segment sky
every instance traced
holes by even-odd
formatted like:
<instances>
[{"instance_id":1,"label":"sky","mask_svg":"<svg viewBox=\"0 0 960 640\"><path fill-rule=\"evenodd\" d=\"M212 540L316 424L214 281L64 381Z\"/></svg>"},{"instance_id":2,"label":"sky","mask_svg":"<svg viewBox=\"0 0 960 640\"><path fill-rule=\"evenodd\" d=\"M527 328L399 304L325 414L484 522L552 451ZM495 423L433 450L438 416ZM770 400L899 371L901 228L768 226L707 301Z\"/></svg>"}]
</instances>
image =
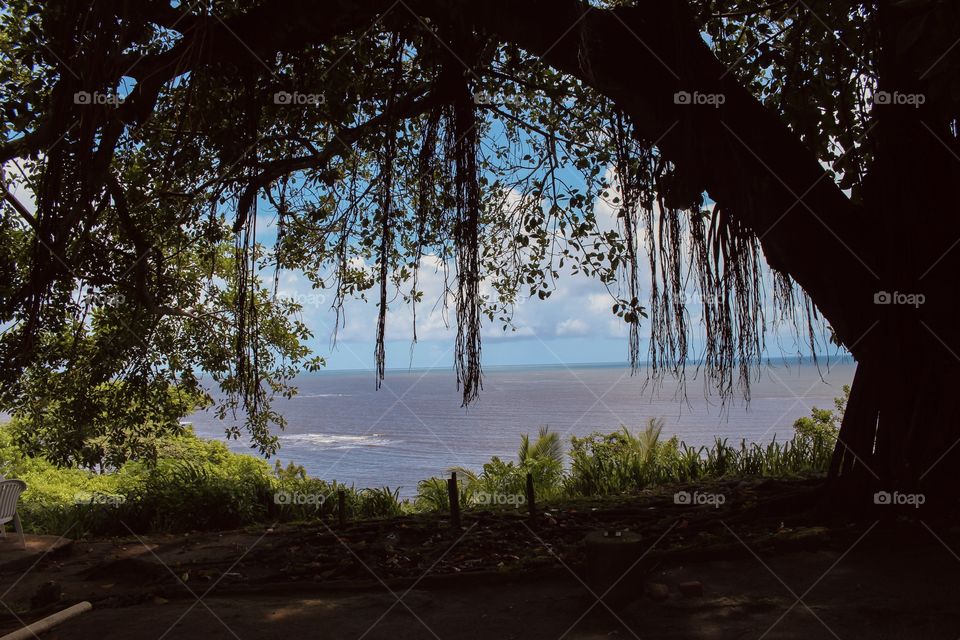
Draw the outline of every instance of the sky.
<instances>
[{"instance_id":1,"label":"sky","mask_svg":"<svg viewBox=\"0 0 960 640\"><path fill-rule=\"evenodd\" d=\"M512 327L505 330L502 323L491 323L484 318L482 362L484 366L549 365L584 363L628 364L628 326L611 312L615 299L601 282L581 274L573 274L565 266L551 296L545 300L522 298L516 308ZM276 295L293 298L303 306L302 318L315 334L309 344L315 353L324 357L329 370L373 369L377 315L376 290L371 293L373 300L347 300L335 345L332 341L337 316L330 308L331 296L322 290L314 290L304 274L285 272L279 278ZM453 305L445 311L441 303L444 289L441 261L426 255L420 271L418 287L424 291L424 301L417 306L416 319L417 344L413 345L413 310L400 299L389 305L387 320L386 366L393 369L447 367L453 366L456 329ZM773 358L809 355L809 349L795 339L791 328L769 325L767 355ZM262 201L257 223L258 240L269 247L276 238L276 220L267 203ZM694 358L704 343L703 329L699 325L701 304L691 291L687 307L694 330L692 341ZM593 204L599 227L604 230L616 227L616 208L599 197ZM641 258L640 280L643 296L648 292L649 269ZM642 321L640 334L642 351L649 337L648 322ZM773 316L771 307L765 315Z\"/></svg>"},{"instance_id":2,"label":"sky","mask_svg":"<svg viewBox=\"0 0 960 640\"><path fill-rule=\"evenodd\" d=\"M482 362L485 367L520 365L561 365L595 363L628 364L628 327L612 313L613 296L598 280L570 272L569 265L563 269L551 296L545 300L520 297L511 326L505 330L502 323L484 320ZM314 290L305 274L287 271L280 274L276 295L295 299L302 307L301 318L315 335L308 343L315 355L323 356L328 370L374 370L377 303L373 300L347 300L335 342L336 313L331 309L332 295L322 290ZM417 344L413 344L413 309L398 298L388 308L386 354L387 369L449 368L454 363L455 317L452 301L446 310L441 303L444 290L442 264L435 256L424 256L417 285L425 294L416 311ZM809 349L795 338L791 328L770 325L768 329L767 355L773 358L809 355ZM276 242L276 217L267 201L260 200L257 224L258 241L269 248ZM617 207L598 197L593 207L600 230L616 229ZM687 306L694 329L692 357L696 358L704 342L703 329L698 323L701 305L692 293ZM34 209L32 194L20 184L13 184L13 192L30 210ZM645 296L650 269L641 259L640 282ZM641 321L641 350L649 338L648 321ZM615 184L615 175L607 176ZM272 272L263 276L272 279Z\"/></svg>"},{"instance_id":3,"label":"sky","mask_svg":"<svg viewBox=\"0 0 960 640\"><path fill-rule=\"evenodd\" d=\"M623 321L612 315L613 298L600 282L565 269L553 293L547 300L520 298L513 319L513 326L505 330L502 323L485 322L483 333L483 361L485 365L555 364L568 363L622 363L627 359L627 331ZM386 352L388 368L423 368L452 366L455 335L455 313L452 299L448 309L443 308L444 277L441 259L427 255L422 261L418 285L424 296L416 311L417 344L413 344L413 308L398 299L388 307ZM348 300L344 306L342 323L337 332L336 345L331 344L337 315L330 308L332 297L329 293L311 288L311 283L302 273L284 272L280 277L276 295L294 299L303 306L302 318L316 335L310 344L316 353L325 357L329 370L374 368L374 350L378 309L375 290L371 301ZM276 220L267 203L262 203L257 224L258 240L269 247L276 239ZM613 210L598 207L597 214L605 216L604 226L613 224Z\"/></svg>"},{"instance_id":4,"label":"sky","mask_svg":"<svg viewBox=\"0 0 960 640\"><path fill-rule=\"evenodd\" d=\"M551 365L586 363L628 364L628 330L624 322L612 314L613 296L598 280L571 272L568 264L562 271L551 296L547 300L520 298L510 328L484 318L482 362L484 366ZM337 314L331 309L332 295L322 290L314 290L305 274L287 271L280 274L276 295L292 298L302 305L301 318L315 335L308 343L315 355L324 357L328 370L373 369L378 308L375 300L348 300L343 308L342 325L335 331ZM417 344L413 344L413 309L398 298L388 307L386 354L386 367L391 369L452 367L454 359L455 319L452 299L449 308L443 309L443 266L437 258L429 255L423 258L418 285L425 295L416 312ZM795 338L791 327L768 326L768 355L773 358L809 355L809 348ZM276 241L277 227L271 205L264 198L258 202L257 241L270 248ZM599 230L617 229L617 208L611 202L598 197L593 204ZM696 358L705 340L698 322L701 306L691 291L687 307L693 328L691 357ZM21 184L13 183L13 192L29 209L34 210L32 194ZM648 291L649 271L645 258L641 257L640 280L643 296ZM649 339L648 321L641 321L641 350ZM606 180L616 186L616 177L610 169ZM272 272L262 274L266 280L272 279ZM610 198L618 196L615 186ZM774 317L771 308L765 315ZM376 291L367 292L375 299Z\"/></svg>"}]
</instances>

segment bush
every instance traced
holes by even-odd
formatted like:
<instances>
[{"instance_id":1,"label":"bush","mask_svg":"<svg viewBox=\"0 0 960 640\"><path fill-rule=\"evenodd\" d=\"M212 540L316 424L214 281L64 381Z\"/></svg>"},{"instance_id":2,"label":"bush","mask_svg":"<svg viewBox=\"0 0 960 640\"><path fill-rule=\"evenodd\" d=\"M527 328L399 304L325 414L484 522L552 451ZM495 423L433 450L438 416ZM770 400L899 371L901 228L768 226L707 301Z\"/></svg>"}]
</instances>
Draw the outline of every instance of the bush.
<instances>
[{"instance_id":1,"label":"bush","mask_svg":"<svg viewBox=\"0 0 960 640\"><path fill-rule=\"evenodd\" d=\"M532 441L527 434L522 436L516 462L502 460L495 456L488 463L484 464L480 473L475 473L469 469L455 468L458 476L462 506L481 506L485 508L503 506L515 508L521 505L525 499L527 474L531 474L537 499L550 499L561 495L563 482L563 450L558 434L550 432L548 427L541 426L536 439ZM449 497L440 494L439 487L440 479L433 479L427 484L421 483L419 488L428 493L417 498L421 503L449 505ZM444 482L444 495L447 488Z\"/></svg>"},{"instance_id":2,"label":"bush","mask_svg":"<svg viewBox=\"0 0 960 640\"><path fill-rule=\"evenodd\" d=\"M413 505L401 500L397 488L360 489L308 476L302 466L277 462L272 470L261 458L231 452L223 442L199 439L191 431L157 440L155 460L128 461L109 473L56 466L43 457L26 455L19 445L13 428L0 425L0 474L25 480L29 486L19 504L26 532L78 536L234 528L259 522L302 521L337 518L338 492L344 492L346 512L349 518L393 517L406 511L449 512L447 479L435 477L420 481ZM662 421L651 419L643 430L633 433L626 426L607 434L597 432L570 440L569 469L564 469L564 452L557 434L542 426L535 440L524 434L514 462L494 457L478 472L456 468L462 508L520 507L525 496L527 475L531 474L538 501L570 497L626 494L659 485L725 477L781 477L824 472L829 466L850 387L844 387L844 398L837 398L835 410L813 409L811 416L796 420L794 438L782 443L730 445L724 438L707 447L692 448L674 437L662 441Z\"/></svg>"},{"instance_id":3,"label":"bush","mask_svg":"<svg viewBox=\"0 0 960 640\"><path fill-rule=\"evenodd\" d=\"M726 439L716 439L712 446L696 448L688 446L674 437L666 441L660 441L662 422L652 419L644 430L635 435L625 427L611 434L594 433L584 438L571 438L571 466L566 478L566 494L572 496L588 496L618 494L641 490L656 485L729 477L786 477L810 473L822 473L828 469L837 437L837 429L845 403L845 399L836 399L838 415L831 412L829 417L814 408L812 418L800 418L795 424L795 436L790 440L780 444L775 439L766 445L741 441L738 447L730 445Z\"/></svg>"}]
</instances>

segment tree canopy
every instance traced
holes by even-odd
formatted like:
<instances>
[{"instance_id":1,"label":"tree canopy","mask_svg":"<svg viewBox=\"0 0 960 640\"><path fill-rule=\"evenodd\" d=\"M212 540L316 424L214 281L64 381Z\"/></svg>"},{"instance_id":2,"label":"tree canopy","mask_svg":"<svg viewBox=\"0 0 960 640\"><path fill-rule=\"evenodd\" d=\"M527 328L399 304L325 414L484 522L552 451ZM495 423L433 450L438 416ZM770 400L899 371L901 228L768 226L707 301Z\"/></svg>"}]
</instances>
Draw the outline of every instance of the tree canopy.
<instances>
[{"instance_id":1,"label":"tree canopy","mask_svg":"<svg viewBox=\"0 0 960 640\"><path fill-rule=\"evenodd\" d=\"M480 326L508 322L519 296L547 297L564 267L595 276L612 291L611 308L630 326L629 359L678 376L694 361L723 395L747 386L771 320L789 322L803 340L815 341L822 313L838 342L860 357L878 317L873 293L893 288L878 201L898 138L883 136L883 121L921 133L919 114L935 139L928 162L945 167L957 146L960 10L949 1L579 0L356 0L214 0L199 2L84 0L44 3L9 0L0 15L0 104L6 132L0 150L5 186L0 304L3 406L39 417L40 399L74 398L94 412L93 390L123 379L126 394L153 394L164 384L194 395L205 373L227 394L221 412L239 411L261 451L276 450L269 425L284 422L270 407L270 396L289 392L297 371L323 364L304 346L312 331L298 319L296 303L275 296L277 271L302 270L340 306L349 296L370 296L379 306L377 364L382 377L387 306L424 303L416 281L426 255L449 269L447 302L456 314L456 372L466 403L482 388ZM257 243L258 213L278 217L277 244ZM618 210L618 230L599 228L594 209L600 197ZM691 290L710 301L694 327L684 303ZM931 255L948 248L953 236L926 231ZM704 351L691 354L691 332L703 329ZM649 323L650 344L640 345L639 324ZM763 284L764 262L774 271L772 288Z\"/></svg>"}]
</instances>

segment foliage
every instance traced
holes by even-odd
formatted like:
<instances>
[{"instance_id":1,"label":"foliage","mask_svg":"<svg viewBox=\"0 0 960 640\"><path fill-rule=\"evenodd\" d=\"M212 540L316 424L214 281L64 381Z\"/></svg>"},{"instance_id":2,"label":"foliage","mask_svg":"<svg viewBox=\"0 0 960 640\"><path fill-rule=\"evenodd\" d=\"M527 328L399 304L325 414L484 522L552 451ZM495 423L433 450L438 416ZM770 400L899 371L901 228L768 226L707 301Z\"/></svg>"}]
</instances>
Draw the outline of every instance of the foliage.
<instances>
[{"instance_id":1,"label":"foliage","mask_svg":"<svg viewBox=\"0 0 960 640\"><path fill-rule=\"evenodd\" d=\"M582 438L572 437L570 453L571 464L565 488L568 495L606 495L641 490L650 486L711 478L759 476L764 477L778 477L825 472L829 467L838 432L838 427L849 396L849 386L843 386L844 397L835 399L836 412L813 409L811 417L798 419L795 424L795 436L790 440L779 444L776 439L765 445L741 441L738 447L730 445L726 439L716 439L712 446L696 448L688 446L674 437L661 442L662 422L652 419L644 430L634 435L625 427L611 434L595 433Z\"/></svg>"},{"instance_id":2,"label":"foliage","mask_svg":"<svg viewBox=\"0 0 960 640\"><path fill-rule=\"evenodd\" d=\"M274 453L272 396L290 393L295 372L318 365L305 346L312 332L269 283L282 272L302 272L339 307L349 297L379 299L381 318L377 332L380 373L388 302L426 303L417 277L426 260L457 276L437 302L457 301L456 363L466 401L478 391L480 320L510 328L513 308L524 297L547 299L561 274L586 273L610 289L612 311L631 328L630 359L639 361L638 323L650 316L652 369L682 371L692 331L683 302L693 293L716 303L702 316L707 342L705 369L722 392L730 392L730 370L759 361L764 324L755 321L768 299L760 281L758 236L769 242L795 219L772 225L734 199L709 209L703 193L740 175L749 188L732 188L778 216L782 210L764 198L785 188L812 197L825 190L859 208L878 150L873 97L880 83L880 61L902 59L917 71L938 137L955 141L958 51L952 47L960 15L951 1L921 0L889 4L906 17L891 38L880 31L877 4L860 0L639 2L590 0L542 15L545 2L520 2L509 13L476 9L477 3L418 2L382 21L387 3L329 3L277 12L268 1L226 0L189 7L182 3L7 0L0 15L1 172L6 193L0 215L0 335L0 406L39 416L49 409L32 407L47 388L63 394L73 414L96 415L103 404L83 391L121 379L144 400L164 384L196 388L195 374L208 373L224 393L223 416L235 414L259 450ZM715 159L749 153L732 138L687 135L698 111L671 108L670 93L701 81L689 59L708 45L723 72L716 84L738 94L731 115L760 113L745 126L786 131L789 144L758 148L766 172ZM666 82L601 84L602 70L630 47L671 71ZM796 326L815 322L795 297L792 261L780 253L772 300ZM542 56L523 39L573 8L572 23ZM118 428L118 460L140 452L139 415ZM649 298L641 299L637 268L644 248L651 263ZM629 36L631 18L655 26L666 42ZM701 119L736 136L737 123L706 108ZM257 227L267 215L276 219L276 244L265 245ZM800 192L784 168L818 166L827 173L802 175ZM594 213L601 201L616 213L615 228L605 228ZM638 130L658 120L683 124L671 132ZM67 455L94 458L100 444ZM479 282L490 283L491 295L479 295ZM885 37L897 43L882 56Z\"/></svg>"},{"instance_id":3,"label":"foliage","mask_svg":"<svg viewBox=\"0 0 960 640\"><path fill-rule=\"evenodd\" d=\"M469 505L482 505L492 507L505 505L515 507L523 503L526 493L526 480L528 473L532 476L535 494L542 500L557 496L563 473L563 448L557 433L549 431L548 426L540 426L536 440L531 441L529 434L522 434L516 461L504 461L495 456L488 463L484 464L479 474L468 469L456 468L459 476L465 479L463 494L465 503Z\"/></svg>"},{"instance_id":4,"label":"foliage","mask_svg":"<svg viewBox=\"0 0 960 640\"><path fill-rule=\"evenodd\" d=\"M843 396L834 399L834 410L813 407L810 416L805 416L797 419L794 424L794 429L799 435L811 438L820 437L836 440L850 394L850 386L845 384L842 389Z\"/></svg>"},{"instance_id":5,"label":"foliage","mask_svg":"<svg viewBox=\"0 0 960 640\"><path fill-rule=\"evenodd\" d=\"M695 477L698 472L692 465L689 450L685 447L681 448L676 437L661 443L662 421L651 419L644 430L634 435L623 425L619 431L609 434L594 433L582 438L575 437L571 438L571 469L567 484L568 492L579 495L595 495L620 492L630 489L642 489L650 485L690 478L678 475L683 470Z\"/></svg>"},{"instance_id":6,"label":"foliage","mask_svg":"<svg viewBox=\"0 0 960 640\"><path fill-rule=\"evenodd\" d=\"M155 458L128 461L104 474L78 468L59 468L43 457L31 455L18 445L16 428L0 426L0 474L25 480L28 485L20 506L26 531L72 535L124 535L129 533L233 528L259 522L328 520L337 518L338 495L343 491L348 518L392 517L408 511L449 512L446 478L433 477L420 482L412 505L401 499L399 489L382 488L360 489L309 476L301 465L276 463L272 469L261 458L233 453L222 442L199 439L190 431L157 439ZM798 420L794 437L790 441L731 445L718 438L711 447L691 447L674 437L662 440L663 421L652 418L644 428L635 432L624 426L612 433L570 438L569 467L564 469L564 452L557 434L542 426L535 440L524 434L515 462L492 458L479 473L457 467L461 508L522 508L528 474L532 475L538 502L574 497L628 494L660 485L729 477L783 477L824 472L829 466L848 389L829 416L814 408L812 418Z\"/></svg>"},{"instance_id":7,"label":"foliage","mask_svg":"<svg viewBox=\"0 0 960 640\"><path fill-rule=\"evenodd\" d=\"M117 468L129 460L151 460L156 458L158 445L162 438L183 433L181 418L206 404L206 398L197 391L158 383L140 386L127 381L107 382L79 389L69 388L69 376L61 372L54 372L39 381L31 381L29 398L15 409L11 428L23 451L32 456L41 455L58 465L86 468Z\"/></svg>"},{"instance_id":8,"label":"foliage","mask_svg":"<svg viewBox=\"0 0 960 640\"><path fill-rule=\"evenodd\" d=\"M413 505L415 510L423 512L449 512L450 506L448 483L447 478L437 477L432 477L417 482L417 493ZM470 478L474 474L467 469L457 468L458 494L461 508L466 508L471 503Z\"/></svg>"}]
</instances>

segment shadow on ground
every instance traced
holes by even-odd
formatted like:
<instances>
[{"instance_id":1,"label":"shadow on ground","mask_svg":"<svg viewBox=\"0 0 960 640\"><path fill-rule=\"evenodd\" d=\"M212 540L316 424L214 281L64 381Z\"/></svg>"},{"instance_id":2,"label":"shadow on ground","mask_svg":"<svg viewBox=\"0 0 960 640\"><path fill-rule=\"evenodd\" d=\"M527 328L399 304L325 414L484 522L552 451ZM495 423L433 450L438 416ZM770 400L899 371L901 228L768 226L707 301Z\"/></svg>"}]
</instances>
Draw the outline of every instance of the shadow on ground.
<instances>
[{"instance_id":1,"label":"shadow on ground","mask_svg":"<svg viewBox=\"0 0 960 640\"><path fill-rule=\"evenodd\" d=\"M676 505L669 490L614 501L580 502L553 509L533 520L516 513L466 513L462 529L453 532L443 517L408 517L346 525L315 523L261 530L73 542L46 554L30 555L30 567L0 548L3 612L0 631L8 631L79 600L91 600L95 609L48 634L59 639L237 638L251 640L292 636L362 638L571 638L716 639L913 638L955 640L960 634L957 579L960 526L946 519L922 520L903 511L878 520L826 516L812 509L823 495L820 481L730 483L709 487L729 497L721 508ZM603 601L582 540L589 531L629 529L640 536L641 553L625 558L616 586Z\"/></svg>"}]
</instances>

